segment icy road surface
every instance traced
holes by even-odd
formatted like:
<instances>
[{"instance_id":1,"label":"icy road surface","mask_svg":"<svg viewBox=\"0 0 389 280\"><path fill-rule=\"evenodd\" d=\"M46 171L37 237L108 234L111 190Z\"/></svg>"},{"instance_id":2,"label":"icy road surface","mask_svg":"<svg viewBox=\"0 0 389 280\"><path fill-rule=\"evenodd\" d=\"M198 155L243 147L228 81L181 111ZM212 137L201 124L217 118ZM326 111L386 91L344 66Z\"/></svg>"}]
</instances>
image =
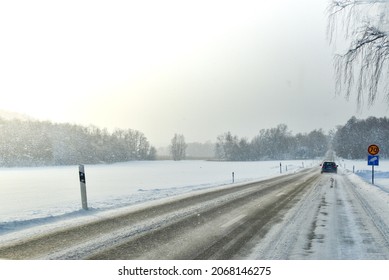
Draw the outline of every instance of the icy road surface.
<instances>
[{"instance_id":1,"label":"icy road surface","mask_svg":"<svg viewBox=\"0 0 389 280\"><path fill-rule=\"evenodd\" d=\"M253 183L236 185L198 192L130 207L120 212L103 212L79 221L51 228L47 227L19 234L14 234L7 239L3 237L0 247L0 258L7 259L389 259L389 198L387 193L362 181L356 176L340 169L339 174L321 174L318 167L304 170L295 174L290 174Z\"/></svg>"}]
</instances>

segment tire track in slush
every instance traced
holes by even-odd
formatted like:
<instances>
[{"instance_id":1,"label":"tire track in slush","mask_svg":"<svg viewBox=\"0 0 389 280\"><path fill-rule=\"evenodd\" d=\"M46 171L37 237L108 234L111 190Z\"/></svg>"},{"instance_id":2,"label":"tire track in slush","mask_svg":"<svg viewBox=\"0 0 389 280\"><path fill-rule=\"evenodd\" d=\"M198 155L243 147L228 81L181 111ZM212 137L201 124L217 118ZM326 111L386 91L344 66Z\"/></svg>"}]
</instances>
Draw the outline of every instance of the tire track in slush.
<instances>
[{"instance_id":1,"label":"tire track in slush","mask_svg":"<svg viewBox=\"0 0 389 280\"><path fill-rule=\"evenodd\" d=\"M286 185L276 185L272 187L284 187L285 191L285 195L281 197L274 194L277 190L273 191L270 198L264 204L262 195L260 192L250 195L227 204L218 206L213 209L192 216L179 222L144 235L138 238L101 252L90 257L92 259L158 259L162 258L177 259L228 259L233 258L246 243L250 241L253 236L265 235L270 224L277 222L277 214L285 207L297 196L314 182L319 176L315 174L311 174L296 186L294 180ZM215 227L216 221L220 215L219 213L229 213L242 207L242 212L248 214L241 214L233 219L234 221L228 231L218 231L214 234L199 236L198 231L200 233L211 232ZM244 207L249 204L258 205L257 200L262 202L259 207L251 207L249 213ZM178 244L183 247L174 248L175 240L180 238L184 241ZM197 226L198 233L194 230ZM197 243L192 242L197 239ZM164 248L159 250L160 246ZM203 231L200 227L204 227ZM160 244L168 244L165 246Z\"/></svg>"}]
</instances>

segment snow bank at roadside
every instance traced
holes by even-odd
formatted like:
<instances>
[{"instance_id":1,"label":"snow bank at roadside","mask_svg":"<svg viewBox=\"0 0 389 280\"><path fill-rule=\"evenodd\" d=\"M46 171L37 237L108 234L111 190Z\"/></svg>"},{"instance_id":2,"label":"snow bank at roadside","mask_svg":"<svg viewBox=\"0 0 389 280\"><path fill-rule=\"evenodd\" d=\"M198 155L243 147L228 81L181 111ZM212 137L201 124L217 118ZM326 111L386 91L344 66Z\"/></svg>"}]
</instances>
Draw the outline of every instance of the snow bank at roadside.
<instances>
[{"instance_id":1,"label":"snow bank at roadside","mask_svg":"<svg viewBox=\"0 0 389 280\"><path fill-rule=\"evenodd\" d=\"M354 173L369 185L371 185L372 181L372 167L367 165L367 160L352 160L338 159L338 164L347 171L351 173L355 172ZM389 160L380 160L379 165L374 167L374 186L378 188L387 193L389 193Z\"/></svg>"}]
</instances>

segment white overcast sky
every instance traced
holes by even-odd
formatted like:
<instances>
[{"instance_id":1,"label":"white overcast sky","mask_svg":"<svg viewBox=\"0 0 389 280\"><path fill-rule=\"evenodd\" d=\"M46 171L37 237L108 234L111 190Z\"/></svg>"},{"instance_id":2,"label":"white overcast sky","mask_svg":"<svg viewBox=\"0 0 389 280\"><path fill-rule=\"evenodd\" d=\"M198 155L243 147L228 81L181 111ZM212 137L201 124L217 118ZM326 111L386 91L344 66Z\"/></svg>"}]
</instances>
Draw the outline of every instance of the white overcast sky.
<instances>
[{"instance_id":1,"label":"white overcast sky","mask_svg":"<svg viewBox=\"0 0 389 280\"><path fill-rule=\"evenodd\" d=\"M39 119L88 125L93 124L111 131L116 128L141 130L154 146L168 145L174 133L184 134L187 142L215 141L217 136L227 131L250 139L262 129L285 123L293 133L304 132L322 128L326 131L346 122L353 115L362 118L370 115L384 116L389 112L382 98L371 108L364 107L362 114L357 112L353 96L348 103L342 96L334 96L332 59L333 49L326 40L327 17L325 11L328 0L222 0L110 1L0 1L0 109L23 113Z\"/></svg>"}]
</instances>

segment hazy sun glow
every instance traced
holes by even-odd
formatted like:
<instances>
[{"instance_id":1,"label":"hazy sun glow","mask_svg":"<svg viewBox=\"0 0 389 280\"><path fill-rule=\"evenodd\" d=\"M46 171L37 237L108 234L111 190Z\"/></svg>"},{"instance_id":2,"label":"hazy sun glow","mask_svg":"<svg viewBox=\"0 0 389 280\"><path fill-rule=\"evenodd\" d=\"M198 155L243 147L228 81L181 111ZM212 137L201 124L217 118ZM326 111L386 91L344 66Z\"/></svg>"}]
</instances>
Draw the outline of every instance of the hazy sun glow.
<instances>
[{"instance_id":1,"label":"hazy sun glow","mask_svg":"<svg viewBox=\"0 0 389 280\"><path fill-rule=\"evenodd\" d=\"M331 120L331 128L348 119L354 112L354 105L348 105L342 100L333 100L332 62L330 50L325 39L325 1L313 2L308 0L290 1L284 0L202 1L82 1L2 1L0 5L0 34L2 41L0 48L0 109L24 113L40 119L96 125L111 128L119 127L139 129L154 141L167 143L174 132L184 133L193 141L214 140L217 134L230 130L250 137L262 128L285 122L295 130L319 128L325 123L322 118L330 113L319 109L327 106L337 115L341 109L346 114Z\"/></svg>"}]
</instances>

